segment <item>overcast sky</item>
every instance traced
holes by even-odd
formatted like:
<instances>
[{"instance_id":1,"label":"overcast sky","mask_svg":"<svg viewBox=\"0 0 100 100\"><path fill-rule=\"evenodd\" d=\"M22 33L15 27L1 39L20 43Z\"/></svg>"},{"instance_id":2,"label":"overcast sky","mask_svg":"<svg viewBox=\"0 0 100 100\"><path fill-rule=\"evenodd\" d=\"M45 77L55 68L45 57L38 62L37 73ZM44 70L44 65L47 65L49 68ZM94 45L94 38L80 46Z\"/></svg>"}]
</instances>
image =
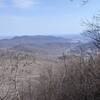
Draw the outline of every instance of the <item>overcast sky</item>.
<instances>
[{"instance_id":1,"label":"overcast sky","mask_svg":"<svg viewBox=\"0 0 100 100\"><path fill-rule=\"evenodd\" d=\"M82 0L76 0L73 2L68 1L70 0L0 0L0 36L19 35L37 35L41 34L46 35L52 35L71 34L76 34L82 32L83 29L81 25L83 19L87 18L88 19L99 12L100 8L100 0L90 0L90 2L84 6L83 7L80 1Z\"/></svg>"}]
</instances>

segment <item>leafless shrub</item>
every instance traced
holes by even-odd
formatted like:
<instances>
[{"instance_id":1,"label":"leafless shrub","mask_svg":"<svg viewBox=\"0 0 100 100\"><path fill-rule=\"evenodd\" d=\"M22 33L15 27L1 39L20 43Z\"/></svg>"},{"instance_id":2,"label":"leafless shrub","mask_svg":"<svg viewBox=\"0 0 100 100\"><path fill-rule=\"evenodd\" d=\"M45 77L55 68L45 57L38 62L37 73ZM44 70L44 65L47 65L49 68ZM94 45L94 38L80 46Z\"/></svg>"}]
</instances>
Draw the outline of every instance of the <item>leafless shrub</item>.
<instances>
[{"instance_id":1,"label":"leafless shrub","mask_svg":"<svg viewBox=\"0 0 100 100\"><path fill-rule=\"evenodd\" d=\"M40 76L39 83L40 81L38 96L38 100L42 99L43 100L67 100L65 99L72 100L94 100L96 93L98 90L100 86L98 85L97 85L100 80L97 80L99 69L97 73L98 65L96 61L96 57L95 59L91 54L89 56L88 54L88 59L85 59L83 55L82 54L83 51L81 50L80 56L77 58L80 58L75 60L73 57L69 62L71 64L66 64L65 54L64 56L63 54L64 59L63 64L64 62L63 67L64 68L60 68L63 70L59 70L58 75L54 75L54 74L51 69L47 70L46 73L44 71Z\"/></svg>"},{"instance_id":2,"label":"leafless shrub","mask_svg":"<svg viewBox=\"0 0 100 100\"><path fill-rule=\"evenodd\" d=\"M0 73L0 87L1 89L3 83L3 87L6 88L6 91L1 95L0 93L0 99L3 100L99 100L96 98L99 98L100 84L100 67L99 69L100 61L100 56L99 54L95 56L90 53L86 54L86 57L84 51L80 46L80 53L78 56L74 55L68 55L68 57L66 56L64 52L63 54L60 61L57 64L58 68L57 66L56 72L53 67L54 66L45 67L41 69L40 74L35 80L33 77L34 76L31 76L26 79L26 77L24 77L20 79L18 75L19 74L20 66L21 61L22 63L22 58L25 59L21 55L21 54L11 56L10 61L10 69L6 70L6 65L3 63L1 67L2 73ZM88 58L87 56L88 54Z\"/></svg>"}]
</instances>

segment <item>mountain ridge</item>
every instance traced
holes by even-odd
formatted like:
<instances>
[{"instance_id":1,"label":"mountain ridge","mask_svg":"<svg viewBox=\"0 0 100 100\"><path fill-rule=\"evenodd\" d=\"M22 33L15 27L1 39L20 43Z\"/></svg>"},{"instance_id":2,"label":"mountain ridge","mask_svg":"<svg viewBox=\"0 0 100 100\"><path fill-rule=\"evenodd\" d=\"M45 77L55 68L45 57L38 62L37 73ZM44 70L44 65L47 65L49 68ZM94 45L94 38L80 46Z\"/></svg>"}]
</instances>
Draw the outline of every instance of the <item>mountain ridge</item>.
<instances>
[{"instance_id":1,"label":"mountain ridge","mask_svg":"<svg viewBox=\"0 0 100 100\"><path fill-rule=\"evenodd\" d=\"M16 36L10 39L1 39L0 42L0 47L11 47L21 44L37 44L40 45L38 44L42 45L40 44L51 43L63 43L68 41L69 40L62 37L50 36L48 36L37 35L35 36Z\"/></svg>"}]
</instances>

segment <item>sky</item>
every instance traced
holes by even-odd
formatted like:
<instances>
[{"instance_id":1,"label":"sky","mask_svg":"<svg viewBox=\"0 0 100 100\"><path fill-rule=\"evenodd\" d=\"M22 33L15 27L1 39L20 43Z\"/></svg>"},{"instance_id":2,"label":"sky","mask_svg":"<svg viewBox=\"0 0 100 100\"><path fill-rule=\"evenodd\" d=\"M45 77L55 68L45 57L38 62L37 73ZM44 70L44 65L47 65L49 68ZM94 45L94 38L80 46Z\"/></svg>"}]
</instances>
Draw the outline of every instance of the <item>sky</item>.
<instances>
[{"instance_id":1,"label":"sky","mask_svg":"<svg viewBox=\"0 0 100 100\"><path fill-rule=\"evenodd\" d=\"M82 32L84 28L82 25L83 20L87 19L91 19L92 17L100 12L100 0L90 0L86 5L82 5L82 4L81 0L75 0L72 2L69 1L71 0L0 0L0 36L6 36L25 35L62 35L73 34L77 34Z\"/></svg>"}]
</instances>

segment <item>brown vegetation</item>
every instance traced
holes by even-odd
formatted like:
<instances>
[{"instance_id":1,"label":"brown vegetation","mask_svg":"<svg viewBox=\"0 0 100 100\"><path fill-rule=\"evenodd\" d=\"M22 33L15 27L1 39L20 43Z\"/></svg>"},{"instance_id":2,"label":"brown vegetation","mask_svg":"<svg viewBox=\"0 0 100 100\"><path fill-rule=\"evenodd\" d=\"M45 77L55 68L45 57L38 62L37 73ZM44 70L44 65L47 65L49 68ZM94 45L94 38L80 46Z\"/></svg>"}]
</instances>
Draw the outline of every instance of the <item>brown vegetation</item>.
<instances>
[{"instance_id":1,"label":"brown vegetation","mask_svg":"<svg viewBox=\"0 0 100 100\"><path fill-rule=\"evenodd\" d=\"M31 60L33 59L31 55L19 54L9 54L12 56L7 57L7 54L5 57L3 54L1 59L0 57L0 100L99 100L100 98L100 67L99 69L100 61L100 55L92 56L92 54L88 54L88 57L84 55L83 54L83 50L78 56L70 55L70 57L64 54L63 55L55 64L49 64L48 66L44 64L45 66L46 67L41 67L41 64L38 64L38 70L35 70L34 66L38 61L37 62L35 58L35 61ZM35 71L39 72L36 74L34 74ZM32 68L33 66L33 70Z\"/></svg>"}]
</instances>

